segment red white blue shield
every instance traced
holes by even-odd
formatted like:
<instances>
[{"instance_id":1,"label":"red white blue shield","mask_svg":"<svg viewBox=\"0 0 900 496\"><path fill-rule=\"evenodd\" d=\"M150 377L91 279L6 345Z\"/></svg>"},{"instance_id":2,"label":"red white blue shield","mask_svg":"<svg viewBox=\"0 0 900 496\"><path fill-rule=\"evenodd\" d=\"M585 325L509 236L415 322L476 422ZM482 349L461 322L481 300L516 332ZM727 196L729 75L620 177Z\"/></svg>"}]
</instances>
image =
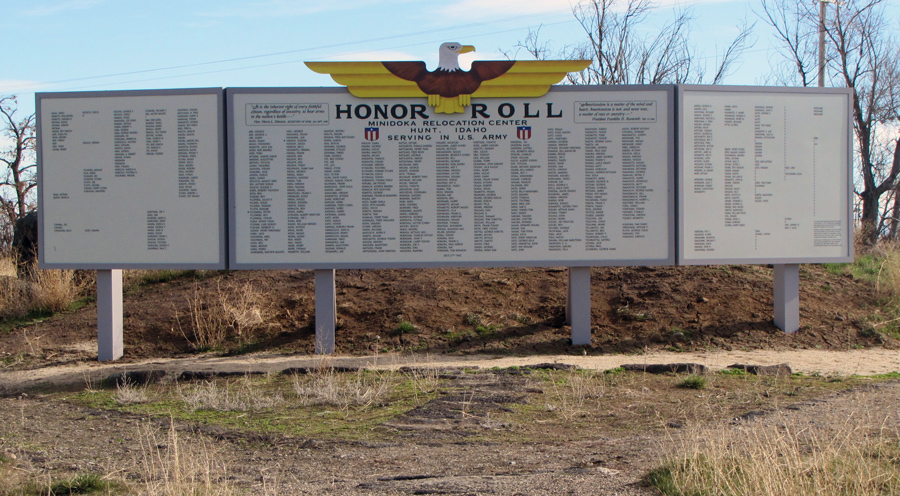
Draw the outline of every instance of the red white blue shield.
<instances>
[{"instance_id":1,"label":"red white blue shield","mask_svg":"<svg viewBox=\"0 0 900 496\"><path fill-rule=\"evenodd\" d=\"M366 127L365 130L365 139L368 141L375 141L379 139L379 127Z\"/></svg>"},{"instance_id":2,"label":"red white blue shield","mask_svg":"<svg viewBox=\"0 0 900 496\"><path fill-rule=\"evenodd\" d=\"M531 138L531 126L517 126L517 138L523 140L527 140Z\"/></svg>"}]
</instances>

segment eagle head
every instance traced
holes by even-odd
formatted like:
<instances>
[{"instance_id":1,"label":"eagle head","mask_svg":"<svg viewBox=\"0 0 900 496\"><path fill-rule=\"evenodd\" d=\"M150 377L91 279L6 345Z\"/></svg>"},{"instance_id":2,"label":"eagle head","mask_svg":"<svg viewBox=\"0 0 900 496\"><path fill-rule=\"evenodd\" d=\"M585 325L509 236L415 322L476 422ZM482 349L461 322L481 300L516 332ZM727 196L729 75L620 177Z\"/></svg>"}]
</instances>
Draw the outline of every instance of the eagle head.
<instances>
[{"instance_id":1,"label":"eagle head","mask_svg":"<svg viewBox=\"0 0 900 496\"><path fill-rule=\"evenodd\" d=\"M475 47L470 45L465 45L455 42L446 42L441 45L439 49L439 63L438 70L445 71L456 71L460 70L458 59L459 54L471 52L475 51Z\"/></svg>"}]
</instances>

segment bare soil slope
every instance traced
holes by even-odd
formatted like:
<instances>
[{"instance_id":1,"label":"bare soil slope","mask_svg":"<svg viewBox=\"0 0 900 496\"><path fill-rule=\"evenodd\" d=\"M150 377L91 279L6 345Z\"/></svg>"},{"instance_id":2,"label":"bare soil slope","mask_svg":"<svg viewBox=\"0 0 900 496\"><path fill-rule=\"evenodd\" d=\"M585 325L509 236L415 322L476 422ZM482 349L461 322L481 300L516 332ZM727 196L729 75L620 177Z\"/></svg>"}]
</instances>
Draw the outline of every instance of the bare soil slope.
<instances>
[{"instance_id":1,"label":"bare soil slope","mask_svg":"<svg viewBox=\"0 0 900 496\"><path fill-rule=\"evenodd\" d=\"M181 420L134 406L122 406L109 399L118 392L91 389L115 367L181 368L245 373L287 367L283 360L318 358L271 356L278 353L310 354L314 348L314 285L310 271L242 271L187 274L167 282L131 285L125 297L125 360L100 367L96 362L96 308L93 304L0 335L0 378L18 385L0 396L0 472L20 478L8 482L66 480L86 472L133 484L161 479L148 473L147 460L167 460L182 453L185 460L214 460L196 471L211 470L217 484L228 484L247 494L595 494L658 495L641 481L676 441L744 429L752 422L827 424L823 411L844 419L860 419L860 407L883 430L896 431L900 383L864 378L833 380L811 377L743 377L710 373L702 390L678 387L683 378L636 373L598 374L597 390L585 391L574 373L569 390L546 372L527 374L518 367L470 373L462 368L440 372L441 386L414 408L391 415L366 429L362 440L321 431L359 425L361 417L351 411L308 411L289 402L273 410L221 413L218 421L205 421L209 411ZM428 366L452 360L475 361L489 354L534 364L567 354L572 362L606 359L611 352L645 353L618 359L639 364L645 360L700 361L719 368L732 359L777 363L792 349L826 350L842 362L879 359L896 371L898 342L887 332L890 317L881 315L873 286L844 275L835 275L816 265L801 268L801 331L787 335L772 325L772 270L761 266L662 268L597 268L592 270L592 346L572 347L565 322L565 269L460 269L337 271L339 329L336 365L375 358L441 355ZM224 297L253 293L264 296L254 307L265 317L264 324L234 336L212 352L235 355L261 351L248 357L216 358L198 354L186 336L192 311L212 312ZM172 369L166 382L150 386L149 393L167 401L180 389L211 387L212 381L175 382L180 373ZM293 380L289 375L260 375L256 392ZM214 380L219 387L255 381L250 374ZM58 383L77 384L77 394L48 387L66 374L76 376ZM287 419L286 432L259 427L265 419ZM710 361L716 350L733 350L722 364Z\"/></svg>"},{"instance_id":2,"label":"bare soil slope","mask_svg":"<svg viewBox=\"0 0 900 496\"><path fill-rule=\"evenodd\" d=\"M772 325L772 269L764 266L720 266L716 267L624 267L592 269L592 347L571 347L565 319L566 269L556 268L495 269L355 270L337 271L338 324L337 352L354 355L386 352L535 354L636 352L660 350L759 349L811 348L837 350L872 346L898 348L898 342L877 328L880 317L873 286L846 275L833 275L820 266L801 266L801 331L788 336ZM247 271L202 273L153 284L133 285L125 295L125 360L184 355L196 350L184 335L190 327L191 302L203 301L202 309L213 307L221 296L252 288L264 296L266 323L233 339L215 351L236 355L256 351L310 353L314 350L314 288L312 271ZM0 336L0 357L25 357L22 366L96 359L96 306L91 305Z\"/></svg>"}]
</instances>

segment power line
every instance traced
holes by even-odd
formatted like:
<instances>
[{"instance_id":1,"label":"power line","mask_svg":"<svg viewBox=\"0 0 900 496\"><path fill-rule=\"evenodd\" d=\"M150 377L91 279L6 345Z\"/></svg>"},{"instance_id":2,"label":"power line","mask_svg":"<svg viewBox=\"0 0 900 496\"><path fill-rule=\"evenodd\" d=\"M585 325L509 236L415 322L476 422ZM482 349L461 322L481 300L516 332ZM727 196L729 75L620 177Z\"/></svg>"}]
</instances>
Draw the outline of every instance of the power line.
<instances>
[{"instance_id":1,"label":"power line","mask_svg":"<svg viewBox=\"0 0 900 496\"><path fill-rule=\"evenodd\" d=\"M554 9L537 13L527 14L458 25L446 28L439 28L352 41L328 44L311 47L186 64L92 76L65 79L39 83L38 87L90 81L170 71L269 58L294 54L314 52L364 44L369 44L438 33L475 28L483 26L572 13L572 9ZM173 79L217 73L248 70L296 63L304 61L299 59L261 64L247 65L214 70L160 76L105 83L89 84L68 89L77 90L144 82ZM519 27L466 36L473 38L536 28L538 26L523 26ZM380 50L386 50L425 45L447 40L442 39L385 47ZM681 0L666 6L671 8L692 7L703 0ZM0 92L14 92L18 89L35 88L35 84L22 84L0 88ZM342 58L348 55L374 52L369 50L360 52L347 52L326 57L328 59ZM566 21L539 24L543 27L577 22L574 17ZM753 53L768 50L765 48L744 50L744 53ZM699 59L711 59L719 55L700 56Z\"/></svg>"},{"instance_id":2,"label":"power line","mask_svg":"<svg viewBox=\"0 0 900 496\"><path fill-rule=\"evenodd\" d=\"M72 78L41 83L42 86L47 86L99 79L103 79L197 67L236 62L301 53L319 51L364 44L374 43L410 37L490 25L571 12L567 9L556 9L547 11L454 26L447 28L439 28L361 40L323 45L313 47L224 59L172 66L76 78ZM178 76L171 76L114 83L104 85L88 86L94 87L171 78L247 69L297 62L296 61L275 63L196 73ZM19 85L1 89L5 91L10 91L29 87L33 85ZM486 33L494 34L518 30L522 28ZM418 46L426 43L409 44L400 47Z\"/></svg>"},{"instance_id":3,"label":"power line","mask_svg":"<svg viewBox=\"0 0 900 496\"><path fill-rule=\"evenodd\" d=\"M216 70L150 78L93 85L71 88L73 90L79 90L124 84L179 78L241 70L255 69L260 68L299 63L305 61L302 59L295 59L284 61ZM440 43L444 39L434 39L421 42L386 47L380 50L389 50ZM518 31L522 28L511 28L513 29L502 30L466 36L469 38L476 38L509 32ZM358 52L347 52L330 57L332 58L341 58L351 55L370 53L374 51L362 51ZM563 21L555 23L544 23L545 26L550 26L569 23L573 21Z\"/></svg>"}]
</instances>

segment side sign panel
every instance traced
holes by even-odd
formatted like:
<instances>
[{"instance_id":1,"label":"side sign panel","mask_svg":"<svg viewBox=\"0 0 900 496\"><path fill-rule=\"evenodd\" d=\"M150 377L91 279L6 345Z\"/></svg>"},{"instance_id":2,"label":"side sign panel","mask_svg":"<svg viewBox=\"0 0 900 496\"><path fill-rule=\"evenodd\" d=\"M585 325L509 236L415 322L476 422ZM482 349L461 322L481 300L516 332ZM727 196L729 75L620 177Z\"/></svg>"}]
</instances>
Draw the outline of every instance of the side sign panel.
<instances>
[{"instance_id":1,"label":"side sign panel","mask_svg":"<svg viewBox=\"0 0 900 496\"><path fill-rule=\"evenodd\" d=\"M226 267L223 94L221 89L185 90L38 94L39 212L41 217L40 252L42 268L152 268L156 267L219 268Z\"/></svg>"},{"instance_id":2,"label":"side sign panel","mask_svg":"<svg viewBox=\"0 0 900 496\"><path fill-rule=\"evenodd\" d=\"M850 94L844 89L820 89L681 87L680 91L679 192L680 239L679 264L844 262L852 260L851 183Z\"/></svg>"}]
</instances>

